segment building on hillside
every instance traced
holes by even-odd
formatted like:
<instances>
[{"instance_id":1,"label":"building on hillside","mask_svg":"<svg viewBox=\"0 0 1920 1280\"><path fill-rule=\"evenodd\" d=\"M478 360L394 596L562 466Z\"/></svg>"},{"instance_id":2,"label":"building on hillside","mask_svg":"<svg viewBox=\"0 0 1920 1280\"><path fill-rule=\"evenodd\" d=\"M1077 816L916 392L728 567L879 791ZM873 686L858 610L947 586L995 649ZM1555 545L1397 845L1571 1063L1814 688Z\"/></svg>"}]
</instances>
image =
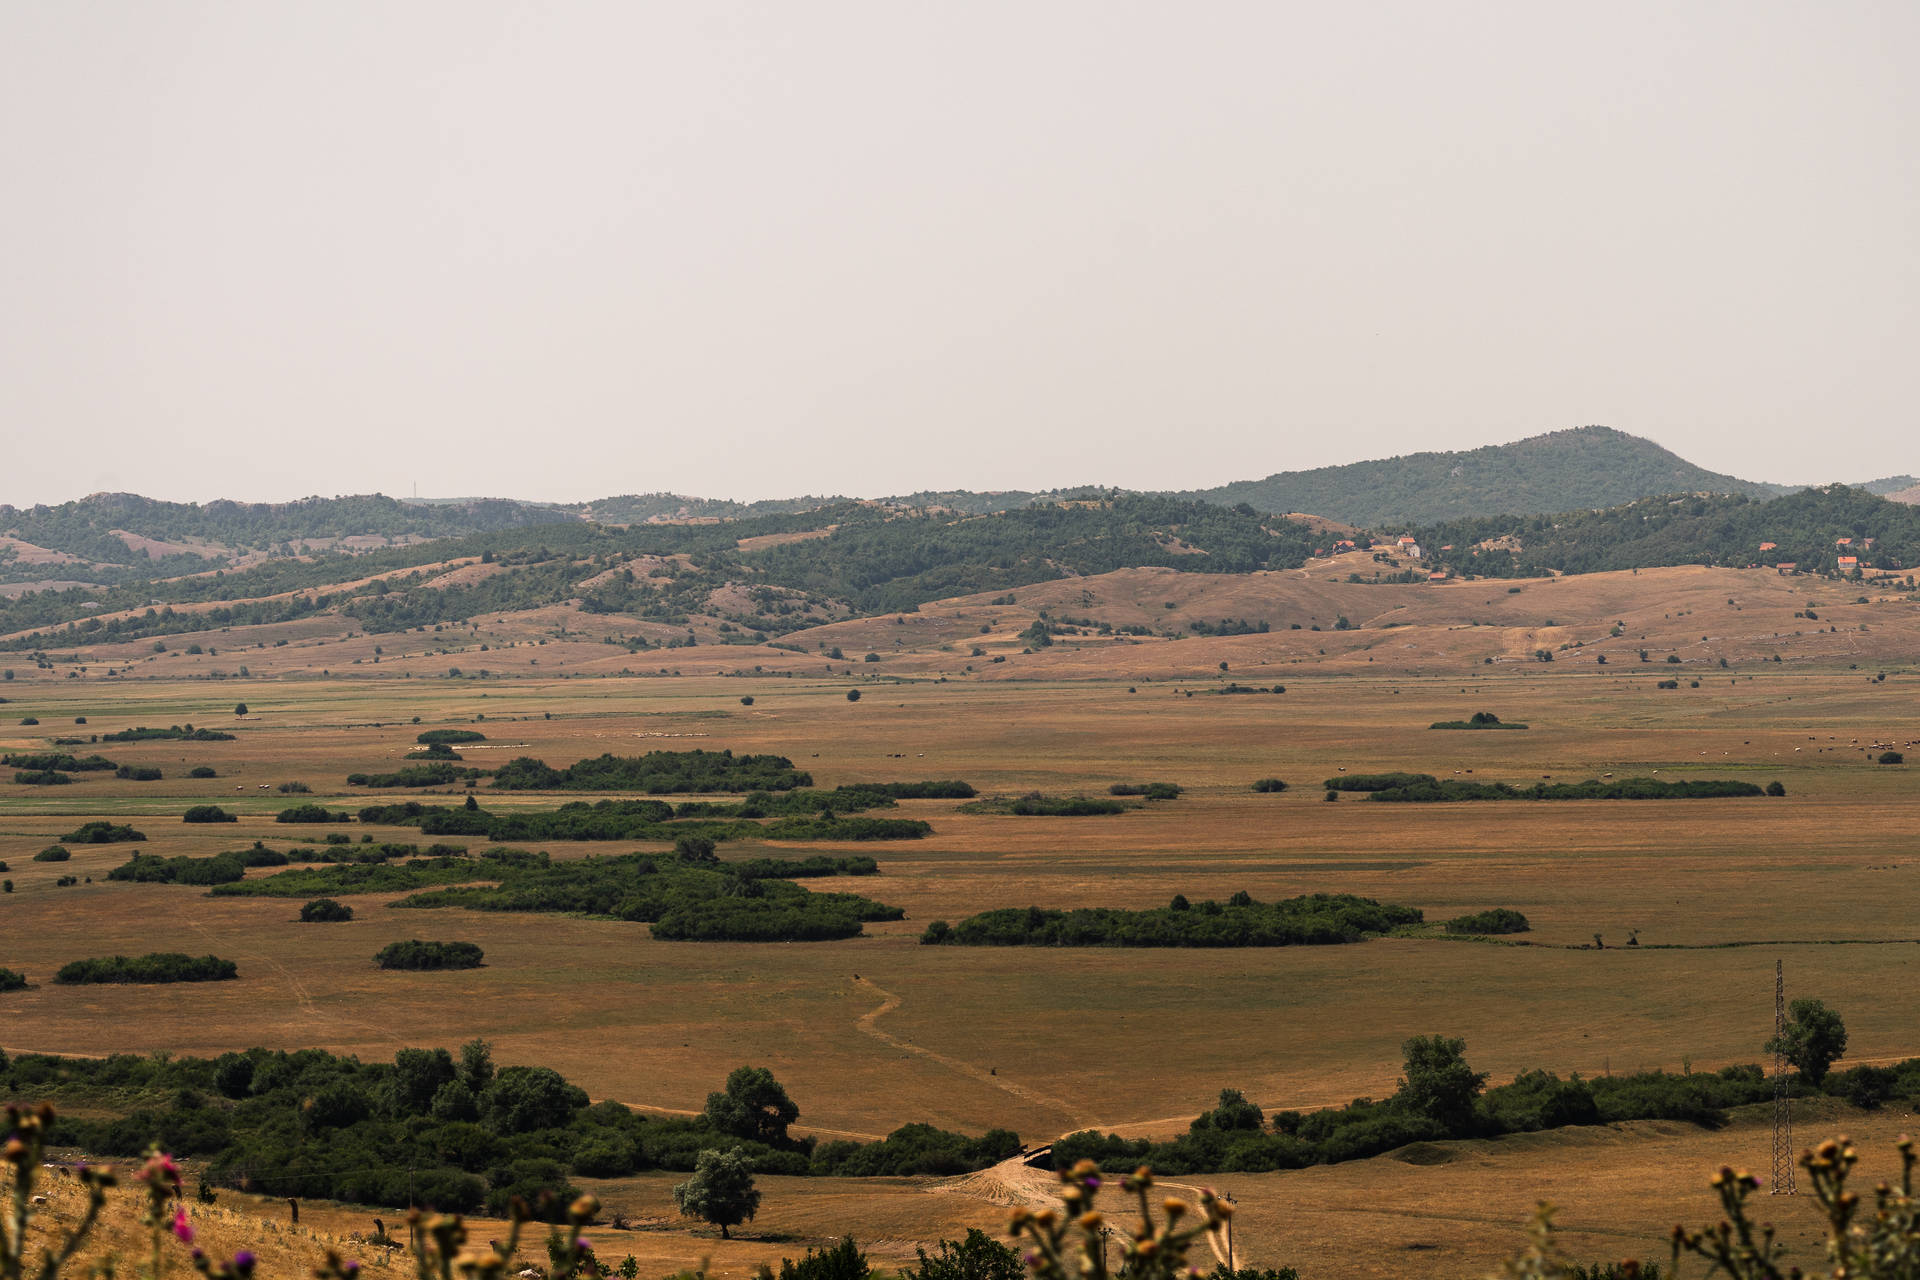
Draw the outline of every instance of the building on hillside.
<instances>
[{"instance_id":1,"label":"building on hillside","mask_svg":"<svg viewBox=\"0 0 1920 1280\"><path fill-rule=\"evenodd\" d=\"M1777 543L1770 541L1766 541L1759 544L1758 551L1763 552L1777 549Z\"/></svg>"},{"instance_id":2,"label":"building on hillside","mask_svg":"<svg viewBox=\"0 0 1920 1280\"><path fill-rule=\"evenodd\" d=\"M1797 562L1780 562L1775 566L1778 573L1785 574L1797 572Z\"/></svg>"},{"instance_id":3,"label":"building on hillside","mask_svg":"<svg viewBox=\"0 0 1920 1280\"><path fill-rule=\"evenodd\" d=\"M1838 567L1843 571L1854 569L1859 567L1859 557L1851 555L1838 556Z\"/></svg>"},{"instance_id":4,"label":"building on hillside","mask_svg":"<svg viewBox=\"0 0 1920 1280\"><path fill-rule=\"evenodd\" d=\"M1875 546L1877 539L1873 537L1867 537L1862 540L1862 546L1864 550L1871 551Z\"/></svg>"},{"instance_id":5,"label":"building on hillside","mask_svg":"<svg viewBox=\"0 0 1920 1280\"><path fill-rule=\"evenodd\" d=\"M1354 540L1348 539L1342 539L1334 543L1334 551L1337 553L1357 550L1357 546Z\"/></svg>"},{"instance_id":6,"label":"building on hillside","mask_svg":"<svg viewBox=\"0 0 1920 1280\"><path fill-rule=\"evenodd\" d=\"M1836 540L1835 547L1849 547L1853 544L1853 539L1849 537L1843 537Z\"/></svg>"},{"instance_id":7,"label":"building on hillside","mask_svg":"<svg viewBox=\"0 0 1920 1280\"><path fill-rule=\"evenodd\" d=\"M1450 574L1443 570L1439 570L1430 572L1428 581L1443 581L1449 578Z\"/></svg>"}]
</instances>

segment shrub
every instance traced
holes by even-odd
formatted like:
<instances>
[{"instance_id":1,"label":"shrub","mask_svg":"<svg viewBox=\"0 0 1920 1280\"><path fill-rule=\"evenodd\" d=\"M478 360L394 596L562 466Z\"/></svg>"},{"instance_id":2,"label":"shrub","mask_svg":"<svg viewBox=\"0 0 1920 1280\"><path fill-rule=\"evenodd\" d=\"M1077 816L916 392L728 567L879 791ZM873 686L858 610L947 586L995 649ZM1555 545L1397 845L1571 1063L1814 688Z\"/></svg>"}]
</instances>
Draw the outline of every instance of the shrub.
<instances>
[{"instance_id":1,"label":"shrub","mask_svg":"<svg viewBox=\"0 0 1920 1280\"><path fill-rule=\"evenodd\" d=\"M1884 752L1877 757L1877 763L1885 765L1898 765L1904 763L1904 757L1902 751L1890 750Z\"/></svg>"},{"instance_id":2,"label":"shrub","mask_svg":"<svg viewBox=\"0 0 1920 1280\"><path fill-rule=\"evenodd\" d=\"M353 917L353 908L330 898L319 898L306 903L301 907L299 919L303 922L341 922L350 921Z\"/></svg>"},{"instance_id":3,"label":"shrub","mask_svg":"<svg viewBox=\"0 0 1920 1280\"><path fill-rule=\"evenodd\" d=\"M849 689L846 694L846 699L850 702L856 702L860 700L861 696L860 690L856 689Z\"/></svg>"},{"instance_id":4,"label":"shrub","mask_svg":"<svg viewBox=\"0 0 1920 1280\"><path fill-rule=\"evenodd\" d=\"M1507 908L1496 908L1487 911L1459 916L1446 922L1445 929L1448 934L1482 935L1510 934L1529 931L1531 925L1522 913Z\"/></svg>"},{"instance_id":5,"label":"shrub","mask_svg":"<svg viewBox=\"0 0 1920 1280\"><path fill-rule=\"evenodd\" d=\"M206 779L218 777L217 771L209 766L197 766L190 770L188 776L193 779Z\"/></svg>"},{"instance_id":6,"label":"shrub","mask_svg":"<svg viewBox=\"0 0 1920 1280\"><path fill-rule=\"evenodd\" d=\"M29 716L21 719L20 724L23 726L37 726L41 722L35 717Z\"/></svg>"},{"instance_id":7,"label":"shrub","mask_svg":"<svg viewBox=\"0 0 1920 1280\"><path fill-rule=\"evenodd\" d=\"M1776 780L1767 784L1765 788L1766 795L1772 797L1782 797L1786 795L1786 791L1783 784L1780 781Z\"/></svg>"},{"instance_id":8,"label":"shrub","mask_svg":"<svg viewBox=\"0 0 1920 1280\"><path fill-rule=\"evenodd\" d=\"M218 805L197 805L189 808L183 815L183 822L196 824L237 822L237 816L229 813Z\"/></svg>"},{"instance_id":9,"label":"shrub","mask_svg":"<svg viewBox=\"0 0 1920 1280\"><path fill-rule=\"evenodd\" d=\"M311 789L304 781L289 781L278 784L277 791L281 794L309 794Z\"/></svg>"},{"instance_id":10,"label":"shrub","mask_svg":"<svg viewBox=\"0 0 1920 1280\"><path fill-rule=\"evenodd\" d=\"M133 958L121 955L73 961L61 968L53 981L62 984L146 984L230 980L238 977L236 963L210 955L194 957L181 953L153 953Z\"/></svg>"},{"instance_id":11,"label":"shrub","mask_svg":"<svg viewBox=\"0 0 1920 1280\"><path fill-rule=\"evenodd\" d=\"M69 843L94 844L125 842L139 842L147 840L144 834L126 825L113 824L103 820L96 820L85 824L60 838Z\"/></svg>"},{"instance_id":12,"label":"shrub","mask_svg":"<svg viewBox=\"0 0 1920 1280\"><path fill-rule=\"evenodd\" d=\"M810 1247L799 1264L788 1258L782 1259L778 1280L867 1280L872 1274L872 1269L865 1254L858 1249L849 1235L830 1248L818 1251Z\"/></svg>"},{"instance_id":13,"label":"shrub","mask_svg":"<svg viewBox=\"0 0 1920 1280\"><path fill-rule=\"evenodd\" d=\"M0 992L10 991L22 989L28 986L26 976L10 969L0 968Z\"/></svg>"},{"instance_id":14,"label":"shrub","mask_svg":"<svg viewBox=\"0 0 1920 1280\"><path fill-rule=\"evenodd\" d=\"M53 770L29 770L15 772L14 777L15 784L26 785L66 785L72 783L72 778L66 773Z\"/></svg>"},{"instance_id":15,"label":"shrub","mask_svg":"<svg viewBox=\"0 0 1920 1280\"><path fill-rule=\"evenodd\" d=\"M480 967L483 962L483 951L478 945L467 942L422 941L418 939L391 943L375 955L374 961L381 969L430 970L467 969Z\"/></svg>"},{"instance_id":16,"label":"shrub","mask_svg":"<svg viewBox=\"0 0 1920 1280\"><path fill-rule=\"evenodd\" d=\"M45 848L33 855L32 860L38 862L67 862L71 857L70 851L64 847L56 844Z\"/></svg>"},{"instance_id":17,"label":"shrub","mask_svg":"<svg viewBox=\"0 0 1920 1280\"><path fill-rule=\"evenodd\" d=\"M115 776L120 779L142 781L157 781L163 778L162 771L156 767L132 766L121 766L116 772Z\"/></svg>"},{"instance_id":18,"label":"shrub","mask_svg":"<svg viewBox=\"0 0 1920 1280\"><path fill-rule=\"evenodd\" d=\"M1258 780L1252 785L1252 790L1259 793L1279 793L1288 790L1288 783L1278 778L1271 777Z\"/></svg>"}]
</instances>

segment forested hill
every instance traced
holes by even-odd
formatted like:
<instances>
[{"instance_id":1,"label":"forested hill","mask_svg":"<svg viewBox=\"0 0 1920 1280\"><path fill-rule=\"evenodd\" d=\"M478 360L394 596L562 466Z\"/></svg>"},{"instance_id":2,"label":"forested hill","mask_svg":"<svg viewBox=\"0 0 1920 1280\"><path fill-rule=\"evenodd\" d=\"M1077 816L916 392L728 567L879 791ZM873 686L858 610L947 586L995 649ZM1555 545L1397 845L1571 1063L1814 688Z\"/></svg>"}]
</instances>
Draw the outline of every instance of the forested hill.
<instances>
[{"instance_id":1,"label":"forested hill","mask_svg":"<svg viewBox=\"0 0 1920 1280\"><path fill-rule=\"evenodd\" d=\"M1682 565L1748 566L1793 563L1802 571L1837 572L1841 555L1855 555L1863 567L1906 570L1920 565L1920 507L1889 501L1858 488L1838 486L1805 490L1762 503L1743 496L1644 499L1614 508L1546 516L1481 518L1444 522L1419 529L1415 535L1431 557L1454 571L1492 576L1535 576L1547 572L1582 573Z\"/></svg>"},{"instance_id":2,"label":"forested hill","mask_svg":"<svg viewBox=\"0 0 1920 1280\"><path fill-rule=\"evenodd\" d=\"M933 600L1148 564L1215 574L1298 567L1313 546L1306 526L1237 508L1124 495L1110 501L1036 507L981 517L896 513L857 503L723 523L643 524L620 528L575 520L378 550L272 561L223 573L24 592L0 603L1 650L151 638L205 628L282 622L324 613L352 619L350 625L374 633L570 603L587 612L682 628L698 617L724 624L724 635L759 640L854 614L906 611ZM454 564L473 566L478 574L451 580L445 571ZM173 609L173 605L219 606L205 613Z\"/></svg>"},{"instance_id":3,"label":"forested hill","mask_svg":"<svg viewBox=\"0 0 1920 1280\"><path fill-rule=\"evenodd\" d=\"M1500 513L1527 514L1611 507L1643 497L1699 492L1771 497L1788 491L1786 487L1747 481L1705 470L1650 441L1606 427L1590 426L1544 434L1512 443L1459 452L1433 452L1274 475L1181 494L1185 498L1227 504L1246 502L1263 511L1310 513L1361 526L1419 524Z\"/></svg>"},{"instance_id":4,"label":"forested hill","mask_svg":"<svg viewBox=\"0 0 1920 1280\"><path fill-rule=\"evenodd\" d=\"M217 562L249 553L293 554L303 542L438 538L573 519L569 514L533 504L497 499L477 499L459 503L411 504L380 495L305 499L276 505L219 500L203 504L165 502L125 493L104 493L54 506L41 505L23 509L0 505L0 534L60 555L103 565L145 565L168 556Z\"/></svg>"}]
</instances>

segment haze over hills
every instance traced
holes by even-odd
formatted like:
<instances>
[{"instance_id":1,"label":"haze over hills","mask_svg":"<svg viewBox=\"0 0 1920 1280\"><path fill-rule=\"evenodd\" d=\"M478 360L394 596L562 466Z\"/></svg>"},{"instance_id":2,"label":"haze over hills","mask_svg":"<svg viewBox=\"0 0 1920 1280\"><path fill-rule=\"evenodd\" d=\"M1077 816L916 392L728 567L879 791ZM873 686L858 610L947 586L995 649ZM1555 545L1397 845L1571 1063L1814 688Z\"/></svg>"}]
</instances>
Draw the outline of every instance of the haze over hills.
<instances>
[{"instance_id":1,"label":"haze over hills","mask_svg":"<svg viewBox=\"0 0 1920 1280\"><path fill-rule=\"evenodd\" d=\"M303 581L341 580L458 557L458 548L404 550L446 539L470 540L505 531L554 529L534 540L569 542L556 531L731 523L724 537L642 537L648 554L671 554L695 548L758 551L752 540L837 534L831 546L777 554L803 591L825 592L857 607L899 606L934 597L914 592L880 603L873 594L883 582L952 572L953 549L992 545L1011 525L956 536L947 526L989 514L1047 511L1117 499L1125 491L1091 486L1039 491L927 491L881 499L810 496L747 503L663 493L619 495L570 505L487 498L401 500L380 495L310 499L278 504L164 502L129 494L100 494L54 506L0 507L0 595L127 586L347 553L375 560ZM1650 497L1686 494L1769 500L1796 490L1705 470L1644 439L1603 427L1586 427L1464 452L1421 454L1276 475L1183 494L1136 495L1122 535L1110 522L1090 521L1084 536L1122 539L1138 564L1211 553L1209 566L1271 558L1238 550L1230 558L1191 542L1192 507L1242 507L1245 515L1302 513L1381 533L1469 521L1494 521L1605 510ZM1071 537L1072 518L1025 524L991 577L963 571L964 582L1008 584L1111 561L1111 546L1090 558L1086 546L1050 547L1048 537ZM1868 482L1862 490L1910 503L1920 499L1920 481L1905 475ZM842 547L903 562L854 565ZM835 566L826 576L794 562L825 555ZM1744 545L1713 548L1722 564L1748 553ZM873 529L905 516L911 523L880 537ZM505 552L528 544L494 539L486 545ZM1147 556L1132 539L1145 534L1156 551Z\"/></svg>"}]
</instances>

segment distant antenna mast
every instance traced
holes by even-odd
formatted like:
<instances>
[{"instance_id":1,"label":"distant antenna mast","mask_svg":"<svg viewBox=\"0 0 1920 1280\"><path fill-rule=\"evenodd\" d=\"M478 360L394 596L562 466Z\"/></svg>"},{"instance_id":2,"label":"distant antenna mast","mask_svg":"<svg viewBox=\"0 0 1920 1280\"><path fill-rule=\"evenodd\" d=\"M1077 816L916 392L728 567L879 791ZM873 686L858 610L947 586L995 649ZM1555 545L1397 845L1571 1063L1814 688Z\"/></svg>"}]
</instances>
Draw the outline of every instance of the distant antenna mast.
<instances>
[{"instance_id":1,"label":"distant antenna mast","mask_svg":"<svg viewBox=\"0 0 1920 1280\"><path fill-rule=\"evenodd\" d=\"M1772 1172L1769 1195L1796 1195L1795 1170L1792 1157L1793 1138L1792 1133L1790 1091L1784 1052L1786 1021L1783 962L1776 959L1774 1085L1774 1110L1772 1144Z\"/></svg>"}]
</instances>

